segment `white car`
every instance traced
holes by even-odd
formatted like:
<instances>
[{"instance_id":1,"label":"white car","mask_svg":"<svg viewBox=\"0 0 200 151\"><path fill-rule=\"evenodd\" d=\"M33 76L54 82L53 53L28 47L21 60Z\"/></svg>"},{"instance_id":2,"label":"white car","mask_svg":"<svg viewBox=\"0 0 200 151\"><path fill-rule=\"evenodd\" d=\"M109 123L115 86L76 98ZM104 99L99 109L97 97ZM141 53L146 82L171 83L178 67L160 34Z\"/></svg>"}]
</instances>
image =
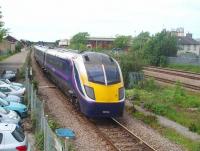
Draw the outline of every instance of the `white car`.
<instances>
[{"instance_id":1,"label":"white car","mask_svg":"<svg viewBox=\"0 0 200 151\"><path fill-rule=\"evenodd\" d=\"M2 107L0 107L0 122L3 123L4 123L19 124L20 126L20 121L21 119L19 115L14 111L5 109Z\"/></svg>"},{"instance_id":2,"label":"white car","mask_svg":"<svg viewBox=\"0 0 200 151\"><path fill-rule=\"evenodd\" d=\"M0 151L27 151L28 144L27 143L27 139L23 131L20 127L15 124L10 124L0 123Z\"/></svg>"},{"instance_id":3,"label":"white car","mask_svg":"<svg viewBox=\"0 0 200 151\"><path fill-rule=\"evenodd\" d=\"M15 102L20 103L22 102L22 100L19 96L13 95L7 94L9 95L3 94L5 93L0 92L0 98L7 101L11 102Z\"/></svg>"},{"instance_id":4,"label":"white car","mask_svg":"<svg viewBox=\"0 0 200 151\"><path fill-rule=\"evenodd\" d=\"M0 81L5 83L6 84L13 85L11 86L16 86L22 88L24 88L24 85L20 83L12 82L8 79L0 79Z\"/></svg>"},{"instance_id":5,"label":"white car","mask_svg":"<svg viewBox=\"0 0 200 151\"><path fill-rule=\"evenodd\" d=\"M6 84L0 84L0 92L3 92L4 94L8 94L20 96L20 97L24 95L25 91L25 88L21 88L19 87Z\"/></svg>"}]
</instances>

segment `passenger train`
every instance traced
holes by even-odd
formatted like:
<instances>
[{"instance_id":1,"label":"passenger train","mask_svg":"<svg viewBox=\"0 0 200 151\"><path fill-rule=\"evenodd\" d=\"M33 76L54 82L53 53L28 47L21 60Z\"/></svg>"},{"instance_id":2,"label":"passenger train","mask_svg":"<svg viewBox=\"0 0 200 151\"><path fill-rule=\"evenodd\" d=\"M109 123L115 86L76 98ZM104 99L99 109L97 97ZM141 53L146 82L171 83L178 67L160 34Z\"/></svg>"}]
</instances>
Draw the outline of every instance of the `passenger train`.
<instances>
[{"instance_id":1,"label":"passenger train","mask_svg":"<svg viewBox=\"0 0 200 151\"><path fill-rule=\"evenodd\" d=\"M73 103L79 106L81 112L87 116L92 118L105 117L119 117L123 115L124 108L125 102L125 93L123 79L121 70L119 65L117 61L111 57L107 55L102 53L92 52L83 52L79 53L78 51L58 48L50 49L48 47L40 46L34 46L34 54L35 58L38 63L46 72L57 85L65 94L69 95L74 99L71 99Z\"/></svg>"}]
</instances>

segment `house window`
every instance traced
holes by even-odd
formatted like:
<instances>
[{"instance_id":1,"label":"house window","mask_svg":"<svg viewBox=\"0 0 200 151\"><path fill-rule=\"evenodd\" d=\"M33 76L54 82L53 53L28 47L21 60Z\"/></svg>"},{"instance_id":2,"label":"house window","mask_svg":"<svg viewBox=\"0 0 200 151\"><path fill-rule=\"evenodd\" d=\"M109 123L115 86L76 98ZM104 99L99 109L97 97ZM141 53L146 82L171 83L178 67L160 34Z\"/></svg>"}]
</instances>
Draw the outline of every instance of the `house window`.
<instances>
[{"instance_id":1,"label":"house window","mask_svg":"<svg viewBox=\"0 0 200 151\"><path fill-rule=\"evenodd\" d=\"M196 45L194 45L194 51L196 51Z\"/></svg>"},{"instance_id":2,"label":"house window","mask_svg":"<svg viewBox=\"0 0 200 151\"><path fill-rule=\"evenodd\" d=\"M190 46L189 44L187 50L190 51Z\"/></svg>"}]
</instances>

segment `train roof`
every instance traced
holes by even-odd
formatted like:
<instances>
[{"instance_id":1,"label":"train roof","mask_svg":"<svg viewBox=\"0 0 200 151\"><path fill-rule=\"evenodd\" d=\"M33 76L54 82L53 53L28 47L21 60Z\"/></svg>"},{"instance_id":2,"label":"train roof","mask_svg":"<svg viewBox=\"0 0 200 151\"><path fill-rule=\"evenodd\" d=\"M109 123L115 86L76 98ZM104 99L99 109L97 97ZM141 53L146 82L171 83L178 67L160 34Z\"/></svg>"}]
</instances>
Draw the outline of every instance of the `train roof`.
<instances>
[{"instance_id":1,"label":"train roof","mask_svg":"<svg viewBox=\"0 0 200 151\"><path fill-rule=\"evenodd\" d=\"M43 46L35 46L35 48L39 50L44 51L48 54L59 57L65 59L69 59L81 57L85 58L84 61L86 58L86 61L89 60L99 59L102 57L111 58L106 54L105 54L97 52L92 52L88 51L80 52L77 50L68 49L62 48L53 48L53 49Z\"/></svg>"}]
</instances>

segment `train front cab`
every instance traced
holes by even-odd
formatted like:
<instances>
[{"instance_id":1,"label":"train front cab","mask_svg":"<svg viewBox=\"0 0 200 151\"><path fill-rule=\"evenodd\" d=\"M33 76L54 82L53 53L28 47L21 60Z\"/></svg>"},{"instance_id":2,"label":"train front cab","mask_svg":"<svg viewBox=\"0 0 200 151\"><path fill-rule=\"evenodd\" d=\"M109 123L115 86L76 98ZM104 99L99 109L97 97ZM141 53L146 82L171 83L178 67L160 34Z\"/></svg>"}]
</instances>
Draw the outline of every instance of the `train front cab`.
<instances>
[{"instance_id":1,"label":"train front cab","mask_svg":"<svg viewBox=\"0 0 200 151\"><path fill-rule=\"evenodd\" d=\"M96 117L119 117L123 115L124 108L124 104L125 96L123 80L121 71L119 66L117 62L113 59L107 56L102 54L96 55L92 55L88 54L83 56L84 64L84 68L82 63L81 68L79 65L79 75L82 86L79 83L79 91L82 87L81 93L80 102L79 100L81 110L86 116L95 118Z\"/></svg>"}]
</instances>

